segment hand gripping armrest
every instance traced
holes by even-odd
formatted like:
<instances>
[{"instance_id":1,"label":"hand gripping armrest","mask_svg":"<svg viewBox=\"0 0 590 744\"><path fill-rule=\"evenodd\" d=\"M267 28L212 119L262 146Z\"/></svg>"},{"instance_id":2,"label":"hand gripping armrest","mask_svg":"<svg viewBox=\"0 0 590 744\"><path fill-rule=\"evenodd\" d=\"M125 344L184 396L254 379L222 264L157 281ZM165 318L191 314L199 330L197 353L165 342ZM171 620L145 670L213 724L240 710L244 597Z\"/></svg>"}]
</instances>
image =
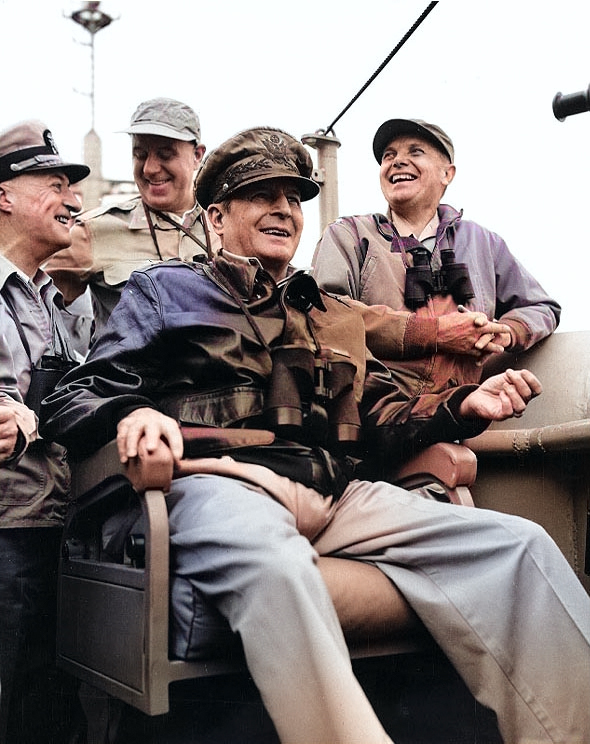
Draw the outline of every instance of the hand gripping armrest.
<instances>
[{"instance_id":1,"label":"hand gripping armrest","mask_svg":"<svg viewBox=\"0 0 590 744\"><path fill-rule=\"evenodd\" d=\"M138 456L128 461L126 465L126 476L136 491L142 492L148 489L161 489L168 492L171 484L174 463L171 451L167 444L161 440L155 451L149 454L142 439L138 448Z\"/></svg>"},{"instance_id":2,"label":"hand gripping armrest","mask_svg":"<svg viewBox=\"0 0 590 744\"><path fill-rule=\"evenodd\" d=\"M98 487L108 479L125 476L136 490L141 492L148 488L158 488L164 490L169 490L172 477L173 463L172 455L166 443L162 441L154 453L147 453L144 445L140 444L138 456L125 465L121 464L118 453L116 441L112 440L87 458L81 461L72 463L72 496L76 498L92 491Z\"/></svg>"}]
</instances>

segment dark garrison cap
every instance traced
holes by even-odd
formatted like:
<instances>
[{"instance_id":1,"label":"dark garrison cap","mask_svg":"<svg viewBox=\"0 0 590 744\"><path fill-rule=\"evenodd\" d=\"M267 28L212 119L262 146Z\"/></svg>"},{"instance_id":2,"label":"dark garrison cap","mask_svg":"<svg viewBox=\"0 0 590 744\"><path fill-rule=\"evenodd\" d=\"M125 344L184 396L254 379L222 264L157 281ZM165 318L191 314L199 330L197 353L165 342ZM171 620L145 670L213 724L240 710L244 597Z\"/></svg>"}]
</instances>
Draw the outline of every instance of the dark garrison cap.
<instances>
[{"instance_id":1,"label":"dark garrison cap","mask_svg":"<svg viewBox=\"0 0 590 744\"><path fill-rule=\"evenodd\" d=\"M305 147L296 139L282 130L269 127L260 127L242 131L226 141L210 153L197 176L196 185L197 200L202 207L207 208L210 204L226 200L232 196L241 188L249 184L267 179L282 178L289 178L298 184L302 201L311 199L319 193L319 185L310 178L313 168L312 159Z\"/></svg>"},{"instance_id":2,"label":"dark garrison cap","mask_svg":"<svg viewBox=\"0 0 590 744\"><path fill-rule=\"evenodd\" d=\"M452 164L454 160L454 147L450 138L439 126L417 119L392 119L385 122L378 128L373 141L373 151L377 162L381 163L385 149L394 139L400 136L410 135L419 136L432 144L447 157Z\"/></svg>"},{"instance_id":3,"label":"dark garrison cap","mask_svg":"<svg viewBox=\"0 0 590 744\"><path fill-rule=\"evenodd\" d=\"M64 172L72 185L84 178L90 173L89 167L82 164L73 164L64 162L60 156L50 131L42 122L35 120L21 122L0 132L0 182L9 180L26 173L32 173L58 170Z\"/></svg>"}]
</instances>

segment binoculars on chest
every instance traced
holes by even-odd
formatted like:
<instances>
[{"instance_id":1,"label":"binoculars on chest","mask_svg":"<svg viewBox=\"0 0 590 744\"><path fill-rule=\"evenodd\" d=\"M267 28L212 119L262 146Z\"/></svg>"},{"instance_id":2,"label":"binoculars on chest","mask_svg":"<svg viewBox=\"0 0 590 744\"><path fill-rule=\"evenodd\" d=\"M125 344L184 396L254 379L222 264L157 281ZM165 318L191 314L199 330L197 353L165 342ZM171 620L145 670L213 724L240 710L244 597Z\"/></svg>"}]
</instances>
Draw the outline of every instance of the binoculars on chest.
<instances>
[{"instance_id":1,"label":"binoculars on chest","mask_svg":"<svg viewBox=\"0 0 590 744\"><path fill-rule=\"evenodd\" d=\"M424 305L433 295L451 295L457 304L462 304L475 297L466 263L456 263L453 249L449 248L440 250L441 262L441 268L437 270L431 268L431 257L429 251L425 248L416 248L411 251L413 258L413 266L406 268L405 295L405 305L412 310Z\"/></svg>"}]
</instances>

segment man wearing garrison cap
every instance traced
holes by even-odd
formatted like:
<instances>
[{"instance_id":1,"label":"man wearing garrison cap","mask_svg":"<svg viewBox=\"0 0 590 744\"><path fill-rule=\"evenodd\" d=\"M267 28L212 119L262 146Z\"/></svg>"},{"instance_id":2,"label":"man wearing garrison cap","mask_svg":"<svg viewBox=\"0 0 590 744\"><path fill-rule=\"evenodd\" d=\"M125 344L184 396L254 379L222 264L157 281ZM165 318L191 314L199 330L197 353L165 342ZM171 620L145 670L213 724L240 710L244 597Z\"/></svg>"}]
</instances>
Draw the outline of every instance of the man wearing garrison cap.
<instances>
[{"instance_id":1,"label":"man wearing garrison cap","mask_svg":"<svg viewBox=\"0 0 590 744\"><path fill-rule=\"evenodd\" d=\"M369 348L393 370L409 396L426 389L436 392L458 384L480 381L483 362L492 354L527 349L556 330L561 308L512 254L500 236L473 222L463 219L462 213L441 201L455 174L455 151L451 139L441 127L420 119L389 119L379 126L373 139L373 154L379 166L380 182L387 209L385 213L341 217L327 227L315 250L313 274L322 288L340 295L346 295L369 306L365 311Z\"/></svg>"},{"instance_id":2,"label":"man wearing garrison cap","mask_svg":"<svg viewBox=\"0 0 590 744\"><path fill-rule=\"evenodd\" d=\"M333 588L321 562L351 558L352 571L376 573L393 594L399 589L483 704L496 710L504 742L590 741L590 599L557 547L537 525L515 517L428 500L384 482L380 477L408 441L416 449L443 438L460 439L481 432L489 422L520 414L542 387L530 372L510 370L477 386L463 386L441 396L431 415L415 415L422 405L420 397L405 402L387 369L367 353L363 317L346 303L321 292L310 274L290 268L303 228L301 202L317 195L310 156L300 142L278 128L260 127L239 132L210 154L197 177L197 195L222 243L222 249L210 262L165 262L132 274L102 336L97 339L85 364L73 371L44 403L42 432L82 456L116 437L122 463L144 451L171 448L177 471L167 498L171 540L172 654L187 660L212 653L201 621L214 613L240 638L248 666L282 742L384 744L390 741L353 674Z\"/></svg>"},{"instance_id":3,"label":"man wearing garrison cap","mask_svg":"<svg viewBox=\"0 0 590 744\"><path fill-rule=\"evenodd\" d=\"M41 121L24 121L0 132L0 614L0 742L30 741L21 726L38 725L38 741L48 741L55 732L55 705L59 691L50 687L57 684L53 664L55 625L56 575L61 530L70 486L64 447L37 436L37 418L40 398L52 390L59 376L76 363L61 317L62 297L40 266L55 252L70 245L71 215L81 207L71 187L90 173L87 165L67 163L61 158L49 129ZM40 695L35 704L35 721L22 716L23 702L30 686Z\"/></svg>"},{"instance_id":4,"label":"man wearing garrison cap","mask_svg":"<svg viewBox=\"0 0 590 744\"><path fill-rule=\"evenodd\" d=\"M155 262L178 257L189 260L198 255L205 255L213 250L204 213L196 202L194 190L194 178L206 150L201 141L200 119L189 105L173 99L161 97L147 100L138 105L125 132L131 136L133 175L140 196L90 209L79 216L72 232L72 248L53 257L47 268L69 303L90 287L95 315L95 330L97 334L102 330L131 272Z\"/></svg>"}]
</instances>

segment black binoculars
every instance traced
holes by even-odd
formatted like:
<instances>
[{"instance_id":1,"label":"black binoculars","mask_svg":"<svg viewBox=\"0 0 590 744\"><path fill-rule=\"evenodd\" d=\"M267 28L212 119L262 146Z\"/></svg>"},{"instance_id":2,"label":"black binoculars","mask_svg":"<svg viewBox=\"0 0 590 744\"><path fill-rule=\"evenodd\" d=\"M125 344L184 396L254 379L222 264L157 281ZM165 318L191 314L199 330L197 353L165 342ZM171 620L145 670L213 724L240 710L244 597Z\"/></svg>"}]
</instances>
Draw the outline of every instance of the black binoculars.
<instances>
[{"instance_id":1,"label":"black binoculars","mask_svg":"<svg viewBox=\"0 0 590 744\"><path fill-rule=\"evenodd\" d=\"M314 447L337 446L343 451L359 439L360 419L354 393L355 366L348 356L329 349L314 349L300 343L288 343L291 338L299 340L306 337L307 314L313 307L326 311L317 282L306 271L300 270L278 284L280 292L280 303L285 313L285 329L282 343L271 349L272 370L265 396L264 425L283 439Z\"/></svg>"},{"instance_id":2,"label":"black binoculars","mask_svg":"<svg viewBox=\"0 0 590 744\"><path fill-rule=\"evenodd\" d=\"M457 304L462 304L475 297L466 263L456 263L454 252L451 248L441 249L441 270L432 270L430 262L430 252L425 248L416 248L412 250L414 265L406 269L405 296L405 305L412 310L424 305L434 295L451 295Z\"/></svg>"},{"instance_id":3,"label":"black binoculars","mask_svg":"<svg viewBox=\"0 0 590 744\"><path fill-rule=\"evenodd\" d=\"M272 349L273 368L265 399L265 426L282 438L313 446L339 445L345 449L348 444L353 445L359 439L360 420L353 389L355 366L348 357L328 349L316 352L304 347L293 345L283 346Z\"/></svg>"}]
</instances>

